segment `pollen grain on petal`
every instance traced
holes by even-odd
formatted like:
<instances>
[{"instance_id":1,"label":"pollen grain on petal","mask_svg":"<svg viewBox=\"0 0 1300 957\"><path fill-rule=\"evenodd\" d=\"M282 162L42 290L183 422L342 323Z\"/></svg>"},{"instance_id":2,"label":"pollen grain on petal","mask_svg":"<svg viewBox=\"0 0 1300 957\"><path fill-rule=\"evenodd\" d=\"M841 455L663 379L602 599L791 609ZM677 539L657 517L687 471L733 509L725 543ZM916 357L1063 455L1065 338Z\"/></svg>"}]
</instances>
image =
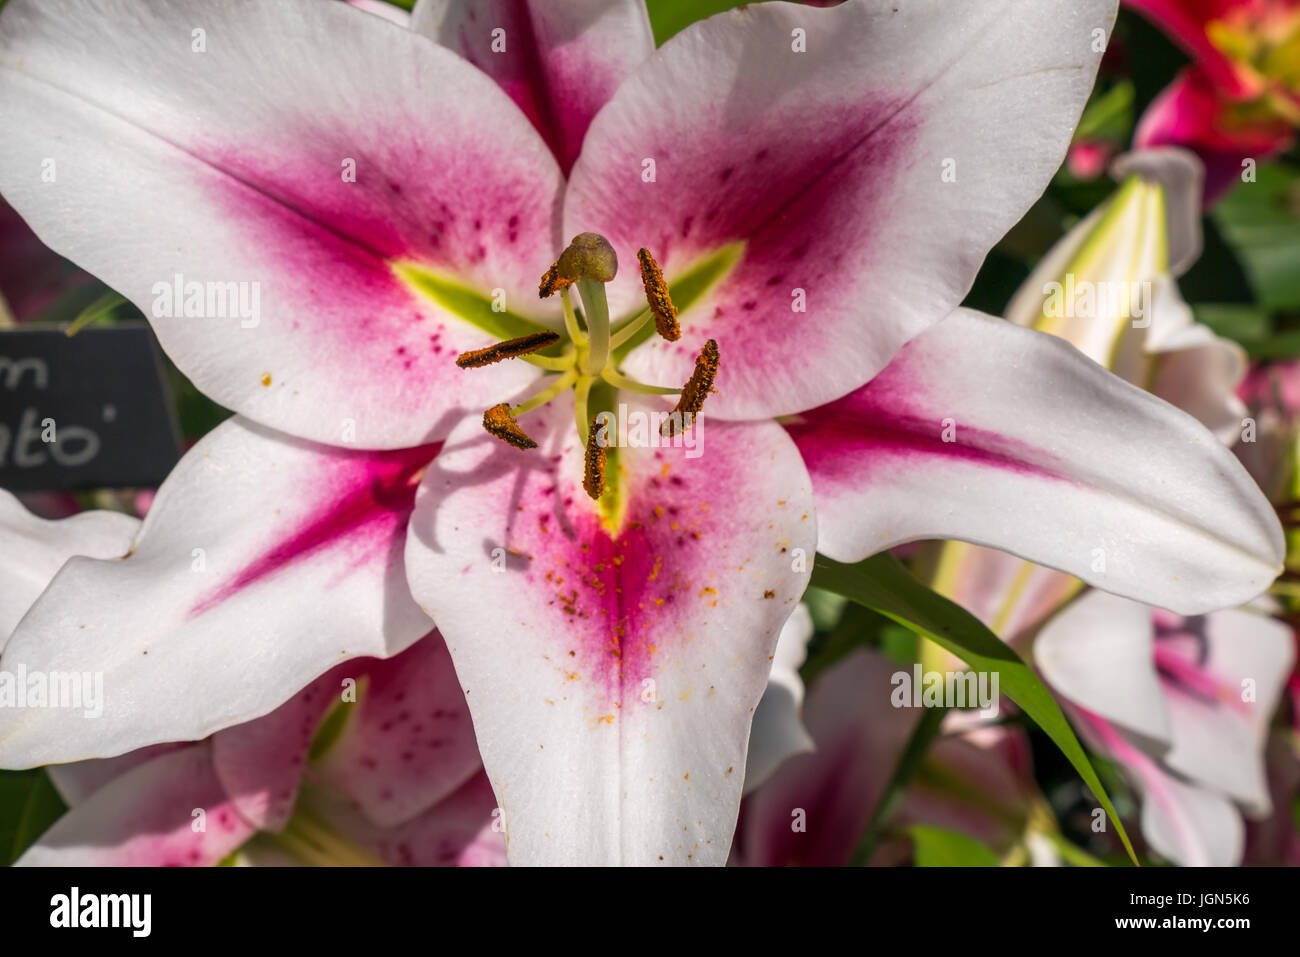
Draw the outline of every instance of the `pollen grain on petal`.
<instances>
[{"instance_id":1,"label":"pollen grain on petal","mask_svg":"<svg viewBox=\"0 0 1300 957\"><path fill-rule=\"evenodd\" d=\"M526 450L537 448L537 443L522 430L510 412L508 403L501 403L486 410L483 416L483 424L485 431L519 449Z\"/></svg>"},{"instance_id":2,"label":"pollen grain on petal","mask_svg":"<svg viewBox=\"0 0 1300 957\"><path fill-rule=\"evenodd\" d=\"M656 329L661 337L669 341L675 341L680 338L681 332L677 318L678 311L669 294L669 289L658 264L646 248L642 248L637 251L642 281L650 310L654 318Z\"/></svg>"},{"instance_id":3,"label":"pollen grain on petal","mask_svg":"<svg viewBox=\"0 0 1300 957\"><path fill-rule=\"evenodd\" d=\"M710 339L705 344L696 360L694 371L684 387L676 406L661 427L661 434L671 436L684 429L702 409L705 399L712 389L719 365L719 352L716 340Z\"/></svg>"},{"instance_id":4,"label":"pollen grain on petal","mask_svg":"<svg viewBox=\"0 0 1300 957\"><path fill-rule=\"evenodd\" d=\"M455 361L459 368L476 368L486 366L503 360L533 353L559 342L561 337L556 332L544 331L496 343L483 349L468 351L460 354Z\"/></svg>"},{"instance_id":5,"label":"pollen grain on petal","mask_svg":"<svg viewBox=\"0 0 1300 957\"><path fill-rule=\"evenodd\" d=\"M599 499L605 490L607 457L606 449L599 439L600 430L594 421L589 428L584 458L584 471L583 486L589 497L595 500Z\"/></svg>"}]
</instances>

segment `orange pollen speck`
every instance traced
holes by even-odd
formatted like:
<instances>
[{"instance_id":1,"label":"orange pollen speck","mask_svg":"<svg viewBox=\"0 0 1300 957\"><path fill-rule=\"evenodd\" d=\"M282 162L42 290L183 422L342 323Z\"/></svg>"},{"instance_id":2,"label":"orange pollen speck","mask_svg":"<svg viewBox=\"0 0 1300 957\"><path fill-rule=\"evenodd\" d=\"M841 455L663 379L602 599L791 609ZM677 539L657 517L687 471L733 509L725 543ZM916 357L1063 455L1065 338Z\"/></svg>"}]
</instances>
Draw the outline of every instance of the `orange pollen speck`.
<instances>
[{"instance_id":1,"label":"orange pollen speck","mask_svg":"<svg viewBox=\"0 0 1300 957\"><path fill-rule=\"evenodd\" d=\"M684 387L672 414L666 419L661 427L661 434L668 436L676 435L677 429L686 427L687 416L693 417L701 411L705 399L712 389L719 365L719 352L716 340L710 339L705 344L696 360L694 371Z\"/></svg>"},{"instance_id":2,"label":"orange pollen speck","mask_svg":"<svg viewBox=\"0 0 1300 957\"><path fill-rule=\"evenodd\" d=\"M484 411L483 424L485 431L517 448L524 450L537 448L537 443L526 434L519 426L511 414L509 404L501 403Z\"/></svg>"},{"instance_id":3,"label":"orange pollen speck","mask_svg":"<svg viewBox=\"0 0 1300 957\"><path fill-rule=\"evenodd\" d=\"M598 500L605 490L607 454L605 447L599 443L598 430L594 422L589 429L584 459L584 469L583 488L592 500Z\"/></svg>"},{"instance_id":4,"label":"orange pollen speck","mask_svg":"<svg viewBox=\"0 0 1300 957\"><path fill-rule=\"evenodd\" d=\"M533 353L559 342L561 337L555 332L545 331L527 335L517 338L499 342L483 349L464 352L457 357L456 363L459 368L476 368L486 366L503 360Z\"/></svg>"},{"instance_id":5,"label":"orange pollen speck","mask_svg":"<svg viewBox=\"0 0 1300 957\"><path fill-rule=\"evenodd\" d=\"M648 304L654 319L656 328L660 336L669 341L677 341L682 333L677 319L678 311L670 297L668 286L659 267L647 249L641 248L638 252L641 276Z\"/></svg>"}]
</instances>

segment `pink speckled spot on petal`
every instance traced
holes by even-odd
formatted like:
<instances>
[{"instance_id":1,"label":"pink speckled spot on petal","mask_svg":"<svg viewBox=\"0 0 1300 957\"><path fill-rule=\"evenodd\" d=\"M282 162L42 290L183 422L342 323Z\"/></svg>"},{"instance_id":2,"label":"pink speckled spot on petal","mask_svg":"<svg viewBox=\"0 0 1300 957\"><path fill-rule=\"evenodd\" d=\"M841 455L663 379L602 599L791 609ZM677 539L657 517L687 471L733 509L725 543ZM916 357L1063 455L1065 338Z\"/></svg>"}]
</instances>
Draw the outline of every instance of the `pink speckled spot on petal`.
<instances>
[{"instance_id":1,"label":"pink speckled spot on petal","mask_svg":"<svg viewBox=\"0 0 1300 957\"><path fill-rule=\"evenodd\" d=\"M652 338L629 358L628 369L648 381L674 385L688 376L694 356L706 339L717 339L723 357L717 380L719 412L733 408L732 401L758 392L800 394L809 376L800 356L836 355L845 313L880 244L889 241L888 229L868 230L868 223L888 223L916 127L902 100L883 100L842 110L840 117L774 112L738 126L726 118L721 104L707 126L709 134L678 138L658 130L659 139L636 147L657 160L655 188L632 189L575 175L575 194L568 199L566 227L598 230L612 240L622 262L634 262L637 248L649 247L670 280L732 242L745 244L739 263L708 296L682 314L683 338L672 343ZM636 270L624 270L611 289L617 305L635 309L638 294ZM804 311L793 311L793 290L802 290ZM634 168L640 159L622 158Z\"/></svg>"},{"instance_id":2,"label":"pink speckled spot on petal","mask_svg":"<svg viewBox=\"0 0 1300 957\"><path fill-rule=\"evenodd\" d=\"M19 862L26 865L135 866L205 866L215 864L239 847L255 831L227 798L212 768L210 744L202 742L168 753L136 767L94 792L88 799L63 816ZM203 827L194 826L201 818Z\"/></svg>"},{"instance_id":3,"label":"pink speckled spot on petal","mask_svg":"<svg viewBox=\"0 0 1300 957\"><path fill-rule=\"evenodd\" d=\"M338 739L316 763L318 778L347 795L369 821L380 827L394 827L408 822L451 794L482 767L466 701L442 637L434 631L402 653L390 659L366 659L355 664L350 673L366 675L364 690L355 706L350 704L345 727Z\"/></svg>"},{"instance_id":4,"label":"pink speckled spot on petal","mask_svg":"<svg viewBox=\"0 0 1300 957\"><path fill-rule=\"evenodd\" d=\"M523 173L512 179L505 162L486 171L481 161L452 146L425 144L408 130L393 132L379 156L362 153L329 127L303 134L319 144L338 140L335 148L281 155L234 153L215 160L226 175L211 179L212 198L245 241L256 244L259 254L263 320L279 336L286 336L348 389L385 389L393 415L417 414L432 392L474 401L492 385L508 390L529 378L527 369L491 369L470 380L453 364L459 352L489 344L494 338L409 288L393 270L395 263L410 263L436 272L487 300L501 289L511 311L543 317L554 310L538 303L533 286L553 257L552 241L558 215L550 200ZM309 370L271 366L275 386L295 387ZM347 156L357 167L356 182L342 180L336 156Z\"/></svg>"},{"instance_id":5,"label":"pink speckled spot on petal","mask_svg":"<svg viewBox=\"0 0 1300 957\"><path fill-rule=\"evenodd\" d=\"M663 660L676 661L697 635L700 623L724 613L730 605L764 601L766 556L752 551L754 542L735 533L760 518L749 510L773 507L771 551L778 555L791 547L780 506L768 500L771 478L757 473L768 455L759 438L708 419L698 424L699 457L688 457L686 447L619 449L625 514L620 530L611 534L582 488L582 451L570 417L558 402L523 422L533 435L540 424L556 429L544 450L520 453L503 445L486 448L491 453L477 471L487 483L504 470L518 470L509 490L509 506L490 488L460 516L450 511L438 519L481 529L484 555L503 548L509 573L502 576L530 627L519 636L520 648L541 655L570 689L594 695L601 707L616 709L640 695L644 679L660 672ZM797 524L811 525L811 514L788 516ZM791 483L791 502L799 488Z\"/></svg>"},{"instance_id":6,"label":"pink speckled spot on petal","mask_svg":"<svg viewBox=\"0 0 1300 957\"><path fill-rule=\"evenodd\" d=\"M341 676L356 671L359 665L349 663L341 666L315 680L286 703L263 717L219 731L211 738L214 769L226 792L239 812L260 830L278 832L289 819L297 799L299 784L306 768L307 755L323 716L337 699Z\"/></svg>"},{"instance_id":7,"label":"pink speckled spot on petal","mask_svg":"<svg viewBox=\"0 0 1300 957\"><path fill-rule=\"evenodd\" d=\"M817 536L809 480L792 442L776 423L726 423L707 417L695 425L697 448L619 447L617 459L623 518L606 526L582 488L583 445L574 426L572 402L565 397L522 419L540 448L522 452L478 432L477 422L455 431L422 483L404 557L413 595L439 625L465 689L483 759L504 813L512 863L723 863L743 783L750 724L771 670L778 635L806 585ZM648 411L652 405L627 399L626 416ZM625 417L631 442L636 421Z\"/></svg>"}]
</instances>

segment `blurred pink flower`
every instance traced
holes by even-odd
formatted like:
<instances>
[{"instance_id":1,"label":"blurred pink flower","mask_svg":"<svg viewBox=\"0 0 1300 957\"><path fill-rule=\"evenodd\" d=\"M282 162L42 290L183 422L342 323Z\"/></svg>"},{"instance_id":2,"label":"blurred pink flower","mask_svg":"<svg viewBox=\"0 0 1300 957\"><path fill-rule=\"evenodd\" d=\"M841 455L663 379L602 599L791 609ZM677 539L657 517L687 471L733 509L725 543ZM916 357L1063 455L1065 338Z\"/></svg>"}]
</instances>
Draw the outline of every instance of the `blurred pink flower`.
<instances>
[{"instance_id":1,"label":"blurred pink flower","mask_svg":"<svg viewBox=\"0 0 1300 957\"><path fill-rule=\"evenodd\" d=\"M1153 102L1139 122L1135 146L1180 145L1197 152L1207 167L1205 202L1212 203L1239 181L1245 160L1261 161L1294 143L1296 125L1300 124L1300 0L1127 0L1128 4L1158 26L1193 57L1193 63Z\"/></svg>"}]
</instances>

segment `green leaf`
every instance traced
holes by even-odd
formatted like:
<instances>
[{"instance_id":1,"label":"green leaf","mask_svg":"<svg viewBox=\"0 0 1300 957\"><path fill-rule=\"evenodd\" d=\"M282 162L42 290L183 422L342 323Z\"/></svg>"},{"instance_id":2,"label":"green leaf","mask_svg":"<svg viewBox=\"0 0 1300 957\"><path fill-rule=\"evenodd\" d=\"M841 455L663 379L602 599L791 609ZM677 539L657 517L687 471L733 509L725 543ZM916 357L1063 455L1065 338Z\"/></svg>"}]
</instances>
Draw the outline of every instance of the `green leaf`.
<instances>
[{"instance_id":1,"label":"green leaf","mask_svg":"<svg viewBox=\"0 0 1300 957\"><path fill-rule=\"evenodd\" d=\"M647 7L656 46L662 45L665 41L692 23L744 4L744 0L647 0Z\"/></svg>"},{"instance_id":2,"label":"green leaf","mask_svg":"<svg viewBox=\"0 0 1300 957\"><path fill-rule=\"evenodd\" d=\"M455 315L499 339L511 339L546 330L547 326L508 311L495 311L491 300L480 293L464 286L453 280L413 263L400 263L393 267L398 276L411 286L414 291L432 300Z\"/></svg>"},{"instance_id":3,"label":"green leaf","mask_svg":"<svg viewBox=\"0 0 1300 957\"><path fill-rule=\"evenodd\" d=\"M1127 141L1133 127L1135 91L1132 82L1123 80L1104 93L1094 95L1086 107L1075 132L1075 142L1101 138L1120 142Z\"/></svg>"},{"instance_id":4,"label":"green leaf","mask_svg":"<svg viewBox=\"0 0 1300 957\"><path fill-rule=\"evenodd\" d=\"M811 584L841 594L933 640L978 671L999 674L999 687L1049 736L1104 807L1134 864L1138 862L1127 834L1093 766L1049 690L1015 652L969 612L925 587L906 571L889 553L878 554L856 565L845 565L817 556Z\"/></svg>"},{"instance_id":5,"label":"green leaf","mask_svg":"<svg viewBox=\"0 0 1300 957\"><path fill-rule=\"evenodd\" d=\"M916 825L907 829L915 844L915 864L919 867L998 867L1001 863L994 851L978 840L962 833L945 829L920 825Z\"/></svg>"},{"instance_id":6,"label":"green leaf","mask_svg":"<svg viewBox=\"0 0 1300 957\"><path fill-rule=\"evenodd\" d=\"M128 301L116 292L110 289L91 303L77 315L65 332L66 336L71 337L75 335L87 326L98 322L108 317L121 305Z\"/></svg>"},{"instance_id":7,"label":"green leaf","mask_svg":"<svg viewBox=\"0 0 1300 957\"><path fill-rule=\"evenodd\" d=\"M800 601L807 606L816 630L828 632L832 630L842 617L848 602L843 596L815 588L808 588Z\"/></svg>"},{"instance_id":8,"label":"green leaf","mask_svg":"<svg viewBox=\"0 0 1300 957\"><path fill-rule=\"evenodd\" d=\"M67 808L42 768L26 771L0 771L0 862L5 866L11 865L32 844L64 813Z\"/></svg>"},{"instance_id":9,"label":"green leaf","mask_svg":"<svg viewBox=\"0 0 1300 957\"><path fill-rule=\"evenodd\" d=\"M1259 349L1267 349L1271 346L1274 333L1268 312L1256 306L1238 303L1202 303L1192 306L1196 321L1210 328L1216 335L1233 340L1250 352Z\"/></svg>"},{"instance_id":10,"label":"green leaf","mask_svg":"<svg viewBox=\"0 0 1300 957\"><path fill-rule=\"evenodd\" d=\"M1279 163L1258 167L1256 182L1238 184L1215 210L1213 218L1243 264L1259 303L1267 309L1287 310L1300 308L1300 269L1295 268L1300 259L1300 169Z\"/></svg>"}]
</instances>

